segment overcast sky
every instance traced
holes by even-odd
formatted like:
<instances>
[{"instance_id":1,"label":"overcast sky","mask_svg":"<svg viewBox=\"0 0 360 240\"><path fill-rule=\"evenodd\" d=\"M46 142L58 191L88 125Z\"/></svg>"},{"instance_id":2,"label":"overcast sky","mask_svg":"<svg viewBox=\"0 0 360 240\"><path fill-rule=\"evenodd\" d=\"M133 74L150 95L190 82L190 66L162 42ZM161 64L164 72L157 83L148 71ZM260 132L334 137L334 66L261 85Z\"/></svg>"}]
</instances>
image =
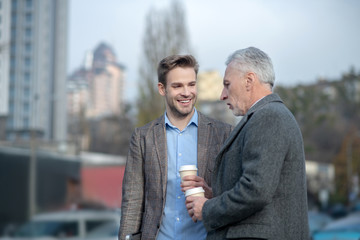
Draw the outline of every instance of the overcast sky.
<instances>
[{"instance_id":1,"label":"overcast sky","mask_svg":"<svg viewBox=\"0 0 360 240\"><path fill-rule=\"evenodd\" d=\"M360 72L360 1L356 0L271 0L183 0L187 18L186 23L190 37L190 42L194 50L193 54L200 63L200 71L211 70L217 70L223 75L225 68L225 59L235 50L252 46L258 47L267 53L272 58L276 74L276 80L275 85L292 85L315 82L320 77L331 79L337 78L354 66L356 70ZM68 67L69 73L81 66L86 51L93 50L101 42L107 43L113 47L119 62L126 66L126 88L130 90L126 94L127 102L135 99L138 78L137 73L142 48L141 44L145 27L145 17L151 7L158 8L167 8L171 0L70 0L69 42Z\"/></svg>"}]
</instances>

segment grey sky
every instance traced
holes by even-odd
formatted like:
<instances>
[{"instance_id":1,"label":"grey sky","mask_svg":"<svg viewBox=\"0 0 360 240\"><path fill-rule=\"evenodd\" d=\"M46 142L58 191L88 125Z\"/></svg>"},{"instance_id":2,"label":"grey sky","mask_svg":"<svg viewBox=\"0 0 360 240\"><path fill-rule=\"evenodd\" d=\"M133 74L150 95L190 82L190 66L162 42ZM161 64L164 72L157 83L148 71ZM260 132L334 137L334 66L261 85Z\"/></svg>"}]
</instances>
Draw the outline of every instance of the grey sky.
<instances>
[{"instance_id":1,"label":"grey sky","mask_svg":"<svg viewBox=\"0 0 360 240\"><path fill-rule=\"evenodd\" d=\"M216 69L223 75L225 68L224 63L228 55L237 49L254 46L264 50L272 58L276 74L276 84L290 85L313 82L320 77L331 79L339 77L352 66L360 71L360 1L356 0L271 0L183 0L187 17L187 25L194 53L200 64L200 71ZM170 0L70 0L69 45L69 54L68 71L72 71L81 65L86 51L94 49L99 43L103 41L113 46L119 61L127 67L127 77L126 86L131 89L127 93L127 101L132 101L136 92L138 78L137 73L141 55L141 46L145 25L145 16L151 7L158 8L168 7Z\"/></svg>"}]
</instances>

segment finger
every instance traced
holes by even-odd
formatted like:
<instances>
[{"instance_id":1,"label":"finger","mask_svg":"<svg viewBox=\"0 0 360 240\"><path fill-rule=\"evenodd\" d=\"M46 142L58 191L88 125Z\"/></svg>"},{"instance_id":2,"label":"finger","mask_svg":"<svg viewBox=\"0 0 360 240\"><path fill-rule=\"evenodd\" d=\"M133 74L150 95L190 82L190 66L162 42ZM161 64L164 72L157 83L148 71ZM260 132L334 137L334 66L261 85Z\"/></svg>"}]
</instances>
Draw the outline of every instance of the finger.
<instances>
[{"instance_id":1,"label":"finger","mask_svg":"<svg viewBox=\"0 0 360 240\"><path fill-rule=\"evenodd\" d=\"M192 204L190 203L185 205L187 206L186 207L188 211L191 209L192 209Z\"/></svg>"}]
</instances>

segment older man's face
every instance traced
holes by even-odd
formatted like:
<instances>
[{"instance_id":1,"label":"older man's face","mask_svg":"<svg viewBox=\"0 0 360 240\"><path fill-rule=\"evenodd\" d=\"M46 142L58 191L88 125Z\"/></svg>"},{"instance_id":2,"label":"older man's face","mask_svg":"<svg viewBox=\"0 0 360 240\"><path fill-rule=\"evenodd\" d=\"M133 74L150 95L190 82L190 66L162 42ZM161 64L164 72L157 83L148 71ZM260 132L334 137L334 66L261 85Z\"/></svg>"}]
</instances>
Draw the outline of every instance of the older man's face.
<instances>
[{"instance_id":1,"label":"older man's face","mask_svg":"<svg viewBox=\"0 0 360 240\"><path fill-rule=\"evenodd\" d=\"M226 103L233 112L234 116L241 116L245 115L249 108L248 104L249 102L249 95L246 89L247 80L245 75L240 72L233 62L228 65L226 69L225 74L223 81L223 89L221 94L220 99L226 102Z\"/></svg>"}]
</instances>

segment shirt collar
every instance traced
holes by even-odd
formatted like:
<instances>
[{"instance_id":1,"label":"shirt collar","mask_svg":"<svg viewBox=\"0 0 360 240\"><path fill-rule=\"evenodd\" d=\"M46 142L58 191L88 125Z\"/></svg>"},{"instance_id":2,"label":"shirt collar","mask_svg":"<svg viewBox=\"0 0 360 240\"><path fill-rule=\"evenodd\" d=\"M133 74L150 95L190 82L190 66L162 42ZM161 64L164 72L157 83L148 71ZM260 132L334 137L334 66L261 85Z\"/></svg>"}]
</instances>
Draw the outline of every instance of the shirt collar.
<instances>
[{"instance_id":1,"label":"shirt collar","mask_svg":"<svg viewBox=\"0 0 360 240\"><path fill-rule=\"evenodd\" d=\"M252 105L250 108L251 108L257 103L265 97L265 96L259 99L254 103Z\"/></svg>"},{"instance_id":2,"label":"shirt collar","mask_svg":"<svg viewBox=\"0 0 360 240\"><path fill-rule=\"evenodd\" d=\"M194 113L187 126L192 125L190 124L195 124L193 125L198 126L198 114L196 108L194 108ZM170 121L167 116L166 111L165 112L165 125L169 126L173 128L177 128L176 126L172 125Z\"/></svg>"}]
</instances>

